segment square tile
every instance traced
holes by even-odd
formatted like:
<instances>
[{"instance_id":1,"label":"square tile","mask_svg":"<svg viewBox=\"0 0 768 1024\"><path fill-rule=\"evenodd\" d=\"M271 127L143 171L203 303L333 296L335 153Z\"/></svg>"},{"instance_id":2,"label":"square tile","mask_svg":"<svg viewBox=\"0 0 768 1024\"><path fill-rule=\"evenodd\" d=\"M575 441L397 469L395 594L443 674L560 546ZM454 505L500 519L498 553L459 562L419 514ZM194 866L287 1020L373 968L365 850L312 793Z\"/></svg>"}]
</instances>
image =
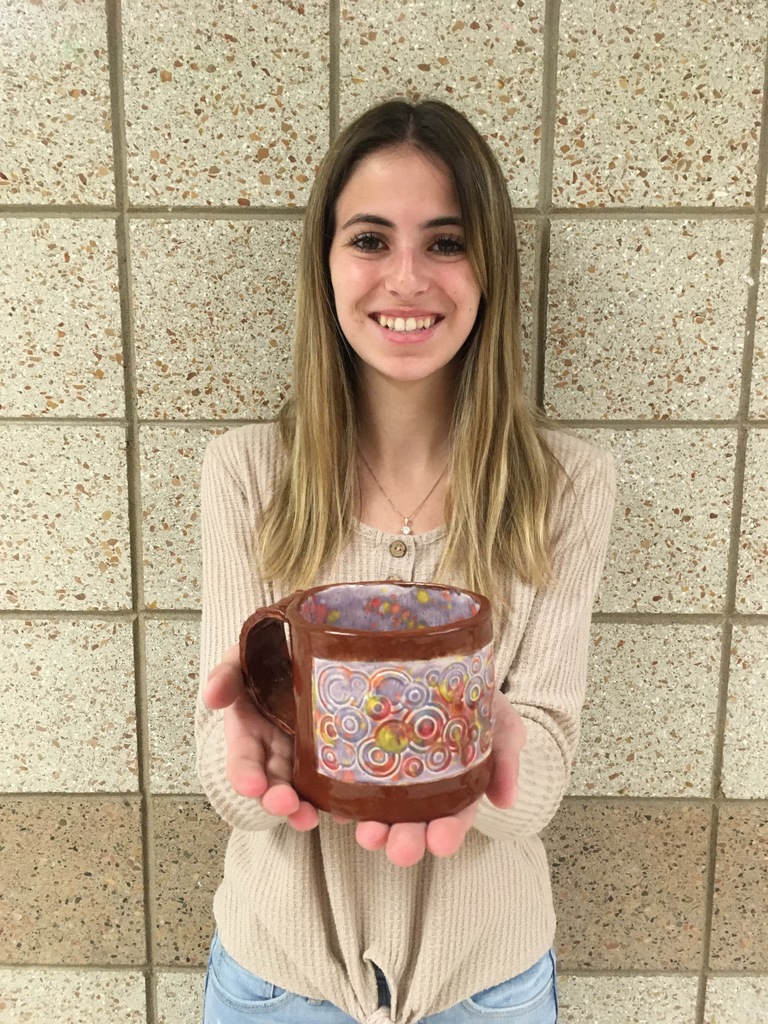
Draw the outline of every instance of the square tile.
<instances>
[{"instance_id":1,"label":"square tile","mask_svg":"<svg viewBox=\"0 0 768 1024\"><path fill-rule=\"evenodd\" d=\"M329 69L329 0L315 0L311 3L223 0L213 5L197 5L193 12L180 0L124 0L122 6L129 191L131 203L157 205L304 205L315 170L328 145Z\"/></svg>"},{"instance_id":2,"label":"square tile","mask_svg":"<svg viewBox=\"0 0 768 1024\"><path fill-rule=\"evenodd\" d=\"M570 419L730 419L738 415L752 229L747 221L584 221L555 221L552 226L549 280L548 340L545 380L545 409L549 416Z\"/></svg>"},{"instance_id":3,"label":"square tile","mask_svg":"<svg viewBox=\"0 0 768 1024\"><path fill-rule=\"evenodd\" d=\"M715 726L718 699L722 628L708 625L645 624L593 622L588 691L582 715L582 736L570 792L589 795L674 797L710 796Z\"/></svg>"},{"instance_id":4,"label":"square tile","mask_svg":"<svg viewBox=\"0 0 768 1024\"><path fill-rule=\"evenodd\" d=\"M768 1024L768 977L749 977L745 978L712 976L707 979L705 1016L703 1024Z\"/></svg>"},{"instance_id":5,"label":"square tile","mask_svg":"<svg viewBox=\"0 0 768 1024\"><path fill-rule=\"evenodd\" d=\"M768 819L763 805L724 804L720 809L717 839L717 857L714 891L710 967L716 970L768 970Z\"/></svg>"},{"instance_id":6,"label":"square tile","mask_svg":"<svg viewBox=\"0 0 768 1024\"><path fill-rule=\"evenodd\" d=\"M759 613L768 611L768 430L759 429L752 432L748 438L746 457L736 601L737 610L744 613Z\"/></svg>"},{"instance_id":7,"label":"square tile","mask_svg":"<svg viewBox=\"0 0 768 1024\"><path fill-rule=\"evenodd\" d=\"M619 976L595 977L562 975L558 977L559 995L559 1010L567 1024L668 1024L694 1024L695 1020L698 986L698 979L671 975L645 976Z\"/></svg>"},{"instance_id":8,"label":"square tile","mask_svg":"<svg viewBox=\"0 0 768 1024\"><path fill-rule=\"evenodd\" d=\"M148 608L195 609L200 608L202 562L199 519L200 493L200 476L205 449L212 436L223 431L173 427L144 427L141 431L141 450L143 514L143 554L145 603Z\"/></svg>"},{"instance_id":9,"label":"square tile","mask_svg":"<svg viewBox=\"0 0 768 1024\"><path fill-rule=\"evenodd\" d=\"M608 612L719 612L723 610L726 585L736 443L734 430L677 429L633 430L581 430L575 432L614 453L617 475L617 501L605 570L595 606L597 610Z\"/></svg>"},{"instance_id":10,"label":"square tile","mask_svg":"<svg viewBox=\"0 0 768 1024\"><path fill-rule=\"evenodd\" d=\"M201 793L195 765L194 715L199 679L200 637L199 619L162 621L148 620L145 625L146 647L147 705L149 729L151 788L154 793Z\"/></svg>"},{"instance_id":11,"label":"square tile","mask_svg":"<svg viewBox=\"0 0 768 1024\"><path fill-rule=\"evenodd\" d=\"M634 802L631 806L567 799L543 836L552 868L555 905L558 915L557 950L562 969L697 970L702 956L705 886L708 852L709 813L706 808L678 803L671 807Z\"/></svg>"},{"instance_id":12,"label":"square tile","mask_svg":"<svg viewBox=\"0 0 768 1024\"><path fill-rule=\"evenodd\" d=\"M90 620L28 620L2 618L0 622L0 692L5 713L0 720L0 790L22 792L125 792L138 790L138 777L132 629L130 623Z\"/></svg>"},{"instance_id":13,"label":"square tile","mask_svg":"<svg viewBox=\"0 0 768 1024\"><path fill-rule=\"evenodd\" d=\"M4 466L0 481L0 576L5 581L0 594L0 607L15 610L97 610L130 608L132 601L126 470L125 431L118 426L0 424L0 462Z\"/></svg>"},{"instance_id":14,"label":"square tile","mask_svg":"<svg viewBox=\"0 0 768 1024\"><path fill-rule=\"evenodd\" d=\"M191 1024L202 1019L205 974L201 971L184 970L175 972L162 972L158 974L157 989L158 1024Z\"/></svg>"},{"instance_id":15,"label":"square tile","mask_svg":"<svg viewBox=\"0 0 768 1024\"><path fill-rule=\"evenodd\" d=\"M768 798L768 738L765 731L765 723L768 719L768 626L735 624L733 633L723 756L722 791L728 798L759 799Z\"/></svg>"},{"instance_id":16,"label":"square tile","mask_svg":"<svg viewBox=\"0 0 768 1024\"><path fill-rule=\"evenodd\" d=\"M725 0L705 8L680 0L650 5L644 0L617 0L609 4L583 4L576 0L562 0L558 62L558 103L554 152L553 201L556 205L601 206L609 205L654 206L665 205L744 206L754 203L761 114L767 8L750 0Z\"/></svg>"},{"instance_id":17,"label":"square tile","mask_svg":"<svg viewBox=\"0 0 768 1024\"><path fill-rule=\"evenodd\" d=\"M213 895L221 882L225 850L230 831L203 799L185 801L163 796L154 800L156 902L155 925L156 960L160 965L171 966L179 965L202 966L206 964L214 927L212 912Z\"/></svg>"},{"instance_id":18,"label":"square tile","mask_svg":"<svg viewBox=\"0 0 768 1024\"><path fill-rule=\"evenodd\" d=\"M115 230L111 220L40 220L23 218L0 220L0 245L14 257L6 261L0 285L0 310L3 316L0 343L0 414L7 416L56 416L121 417L125 413L123 364Z\"/></svg>"},{"instance_id":19,"label":"square tile","mask_svg":"<svg viewBox=\"0 0 768 1024\"><path fill-rule=\"evenodd\" d=\"M341 7L340 38L340 118L343 126L379 101L404 96L412 100L437 99L450 103L467 116L492 146L504 170L515 206L535 206L538 200L539 156L543 59L544 0L520 0L502 7L493 0L475 0L470 10L443 4L415 3L403 0L385 6L377 0L348 0Z\"/></svg>"},{"instance_id":20,"label":"square tile","mask_svg":"<svg viewBox=\"0 0 768 1024\"><path fill-rule=\"evenodd\" d=\"M114 202L110 93L107 38L106 9L102 0L5 0L2 16L3 28L0 37L0 136L4 141L2 161L0 165L0 203L101 204Z\"/></svg>"},{"instance_id":21,"label":"square tile","mask_svg":"<svg viewBox=\"0 0 768 1024\"><path fill-rule=\"evenodd\" d=\"M17 968L0 968L0 1020L5 1024L28 1022L43 1024L54 1021L58 1024L135 1024L146 1024L146 988L144 976L137 972L113 972L100 970L84 972L56 969Z\"/></svg>"},{"instance_id":22,"label":"square tile","mask_svg":"<svg viewBox=\"0 0 768 1024\"><path fill-rule=\"evenodd\" d=\"M301 227L297 221L265 222L182 220L167 222L138 220L132 223L131 238L134 297L138 408L140 416L147 419L271 418L282 405L290 382L295 306L295 277Z\"/></svg>"},{"instance_id":23,"label":"square tile","mask_svg":"<svg viewBox=\"0 0 768 1024\"><path fill-rule=\"evenodd\" d=\"M36 796L32 797L4 797L0 803L0 818L3 822L4 859L0 860L0 890L3 894L3 927L0 933L0 959L4 964L65 965L143 964L146 958L144 924L141 819L138 799Z\"/></svg>"}]
</instances>

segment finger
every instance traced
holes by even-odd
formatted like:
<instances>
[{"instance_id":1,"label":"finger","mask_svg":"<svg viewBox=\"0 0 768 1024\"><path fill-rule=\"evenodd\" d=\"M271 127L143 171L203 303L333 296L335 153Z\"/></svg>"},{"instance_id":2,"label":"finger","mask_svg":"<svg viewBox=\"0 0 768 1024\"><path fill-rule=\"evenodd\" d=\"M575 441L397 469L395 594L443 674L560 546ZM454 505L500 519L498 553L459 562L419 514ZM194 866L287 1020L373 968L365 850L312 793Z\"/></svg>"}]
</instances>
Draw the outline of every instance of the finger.
<instances>
[{"instance_id":1,"label":"finger","mask_svg":"<svg viewBox=\"0 0 768 1024\"><path fill-rule=\"evenodd\" d=\"M243 680L239 660L239 645L233 645L224 652L221 661L210 671L203 690L203 700L207 707L212 710L220 709L229 706L243 693Z\"/></svg>"},{"instance_id":2,"label":"finger","mask_svg":"<svg viewBox=\"0 0 768 1024\"><path fill-rule=\"evenodd\" d=\"M316 827L319 823L319 814L316 808L308 802L302 800L299 804L298 810L292 814L288 816L288 820L292 827L298 831L308 831Z\"/></svg>"},{"instance_id":3,"label":"finger","mask_svg":"<svg viewBox=\"0 0 768 1024\"><path fill-rule=\"evenodd\" d=\"M276 729L272 729L268 727L269 739L267 746L267 761L265 767L268 785L272 786L283 783L293 785L293 745L290 738Z\"/></svg>"},{"instance_id":4,"label":"finger","mask_svg":"<svg viewBox=\"0 0 768 1024\"><path fill-rule=\"evenodd\" d=\"M262 805L268 813L278 816L290 816L299 812L301 804L299 796L290 784L284 783L279 783L268 787L262 798Z\"/></svg>"},{"instance_id":5,"label":"finger","mask_svg":"<svg viewBox=\"0 0 768 1024\"><path fill-rule=\"evenodd\" d=\"M517 777L518 773L517 761L513 764L509 762L501 766L496 758L492 776L485 794L491 803L501 809L511 809L517 801L518 793Z\"/></svg>"},{"instance_id":6,"label":"finger","mask_svg":"<svg viewBox=\"0 0 768 1024\"><path fill-rule=\"evenodd\" d=\"M371 821L366 821L357 823L356 832L356 839L360 846L367 850L373 851L381 849L386 846L390 828L387 824Z\"/></svg>"},{"instance_id":7,"label":"finger","mask_svg":"<svg viewBox=\"0 0 768 1024\"><path fill-rule=\"evenodd\" d=\"M224 727L227 749L227 776L235 791L244 796L255 797L262 797L269 785L265 766L267 757L260 729L261 720L255 710L236 704L224 711Z\"/></svg>"},{"instance_id":8,"label":"finger","mask_svg":"<svg viewBox=\"0 0 768 1024\"><path fill-rule=\"evenodd\" d=\"M433 820L427 825L426 834L426 841L427 849L434 855L440 857L450 856L458 851L474 821L477 813L478 801L454 815Z\"/></svg>"},{"instance_id":9,"label":"finger","mask_svg":"<svg viewBox=\"0 0 768 1024\"><path fill-rule=\"evenodd\" d=\"M390 829L386 847L386 853L389 860L397 866L404 867L412 866L422 859L426 850L426 823L421 822L413 823L396 823Z\"/></svg>"},{"instance_id":10,"label":"finger","mask_svg":"<svg viewBox=\"0 0 768 1024\"><path fill-rule=\"evenodd\" d=\"M526 741L526 729L522 719L503 697L499 696L496 708L496 722L493 741L493 772L486 793L489 800L500 808L511 808L517 800L520 753Z\"/></svg>"}]
</instances>

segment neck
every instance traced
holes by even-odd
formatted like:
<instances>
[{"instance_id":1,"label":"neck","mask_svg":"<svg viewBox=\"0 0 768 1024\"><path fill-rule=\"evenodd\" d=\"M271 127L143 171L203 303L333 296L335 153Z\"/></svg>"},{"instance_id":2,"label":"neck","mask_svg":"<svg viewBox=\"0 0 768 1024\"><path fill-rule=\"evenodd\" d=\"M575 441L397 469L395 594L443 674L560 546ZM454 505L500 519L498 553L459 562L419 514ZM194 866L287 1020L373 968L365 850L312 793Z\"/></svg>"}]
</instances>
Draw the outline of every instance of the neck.
<instances>
[{"instance_id":1,"label":"neck","mask_svg":"<svg viewBox=\"0 0 768 1024\"><path fill-rule=\"evenodd\" d=\"M441 380L404 382L378 378L364 380L358 397L358 430L360 447L368 460L383 469L393 466L402 466L404 458L412 466L419 466L425 469L437 463L444 464L448 457L451 418L454 404L455 381L447 376Z\"/></svg>"},{"instance_id":2,"label":"neck","mask_svg":"<svg viewBox=\"0 0 768 1024\"><path fill-rule=\"evenodd\" d=\"M358 395L358 443L362 458L359 473L359 505L356 514L365 522L385 532L423 532L444 524L445 500L449 484L450 428L455 392L455 377L447 372L423 381L395 381L371 373L361 374Z\"/></svg>"}]
</instances>

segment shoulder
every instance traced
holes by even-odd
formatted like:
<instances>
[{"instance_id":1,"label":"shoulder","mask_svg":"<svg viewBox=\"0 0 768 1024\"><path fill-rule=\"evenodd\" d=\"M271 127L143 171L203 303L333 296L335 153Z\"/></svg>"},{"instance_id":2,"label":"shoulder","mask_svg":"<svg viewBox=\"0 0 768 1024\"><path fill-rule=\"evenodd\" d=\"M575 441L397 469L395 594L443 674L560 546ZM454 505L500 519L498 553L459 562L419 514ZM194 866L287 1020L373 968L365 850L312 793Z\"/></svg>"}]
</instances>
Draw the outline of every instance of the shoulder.
<instances>
[{"instance_id":1,"label":"shoulder","mask_svg":"<svg viewBox=\"0 0 768 1024\"><path fill-rule=\"evenodd\" d=\"M615 466L612 453L584 439L564 430L550 428L541 430L540 435L566 477L572 480L586 472L593 477L602 478L608 486L615 486Z\"/></svg>"},{"instance_id":2,"label":"shoulder","mask_svg":"<svg viewBox=\"0 0 768 1024\"><path fill-rule=\"evenodd\" d=\"M561 528L574 516L597 529L600 523L611 519L615 500L616 486L616 471L612 454L583 438L559 429L543 429L540 435L554 459L556 468L551 495L551 512Z\"/></svg>"},{"instance_id":3,"label":"shoulder","mask_svg":"<svg viewBox=\"0 0 768 1024\"><path fill-rule=\"evenodd\" d=\"M270 423L249 424L229 430L217 435L210 440L205 451L205 462L211 465L218 465L228 470L236 478L256 468L267 470L273 465L282 461L283 450L279 426L275 421Z\"/></svg>"},{"instance_id":4,"label":"shoulder","mask_svg":"<svg viewBox=\"0 0 768 1024\"><path fill-rule=\"evenodd\" d=\"M284 449L278 422L249 424L226 431L213 437L207 445L203 462L202 473L204 490L219 484L233 486L256 508L261 508L272 493L284 461Z\"/></svg>"}]
</instances>

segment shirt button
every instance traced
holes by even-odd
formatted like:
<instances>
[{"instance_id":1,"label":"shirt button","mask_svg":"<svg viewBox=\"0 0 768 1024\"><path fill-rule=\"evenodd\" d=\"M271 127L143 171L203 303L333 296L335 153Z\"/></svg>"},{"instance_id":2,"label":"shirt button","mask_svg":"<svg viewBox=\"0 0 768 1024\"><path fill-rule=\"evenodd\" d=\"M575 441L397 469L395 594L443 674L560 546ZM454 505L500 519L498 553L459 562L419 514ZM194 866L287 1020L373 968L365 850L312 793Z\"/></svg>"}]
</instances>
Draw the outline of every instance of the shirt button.
<instances>
[{"instance_id":1,"label":"shirt button","mask_svg":"<svg viewBox=\"0 0 768 1024\"><path fill-rule=\"evenodd\" d=\"M402 540L397 540L390 543L389 550L392 556L399 558L403 557L406 554L407 548L406 544Z\"/></svg>"}]
</instances>

